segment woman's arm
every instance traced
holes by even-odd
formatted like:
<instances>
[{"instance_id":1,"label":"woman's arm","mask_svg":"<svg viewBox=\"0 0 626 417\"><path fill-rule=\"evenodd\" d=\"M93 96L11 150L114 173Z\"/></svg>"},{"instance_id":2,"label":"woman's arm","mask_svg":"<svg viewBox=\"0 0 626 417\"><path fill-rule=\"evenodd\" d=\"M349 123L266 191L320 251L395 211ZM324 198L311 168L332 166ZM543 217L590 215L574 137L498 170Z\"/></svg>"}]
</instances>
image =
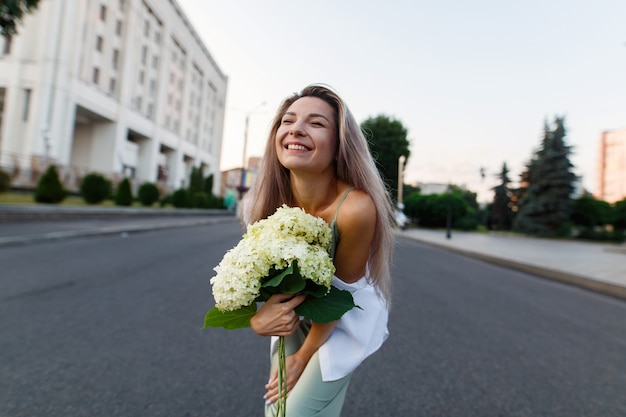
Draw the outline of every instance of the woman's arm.
<instances>
[{"instance_id":1,"label":"woman's arm","mask_svg":"<svg viewBox=\"0 0 626 417\"><path fill-rule=\"evenodd\" d=\"M339 244L336 249L334 262L336 269L336 276L346 283L354 283L365 275L367 265L374 236L377 216L375 205L367 193L355 189L348 196L342 205L338 214L337 221L340 237Z\"/></svg>"}]
</instances>

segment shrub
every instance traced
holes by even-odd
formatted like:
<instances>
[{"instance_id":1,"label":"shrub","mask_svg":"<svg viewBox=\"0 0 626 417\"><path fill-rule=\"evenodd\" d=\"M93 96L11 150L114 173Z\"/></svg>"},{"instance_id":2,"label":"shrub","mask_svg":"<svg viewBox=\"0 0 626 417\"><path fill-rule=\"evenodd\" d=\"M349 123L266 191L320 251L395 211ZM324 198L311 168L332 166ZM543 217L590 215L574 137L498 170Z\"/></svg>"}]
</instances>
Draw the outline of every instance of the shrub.
<instances>
[{"instance_id":1,"label":"shrub","mask_svg":"<svg viewBox=\"0 0 626 417\"><path fill-rule=\"evenodd\" d=\"M1 169L0 170L0 193L8 191L10 187L11 183L11 178L10 174L5 171Z\"/></svg>"},{"instance_id":2,"label":"shrub","mask_svg":"<svg viewBox=\"0 0 626 417\"><path fill-rule=\"evenodd\" d=\"M54 204L62 202L67 195L67 191L63 187L59 178L59 176L55 166L51 165L41 177L38 182L35 191L35 201L41 203L50 203Z\"/></svg>"},{"instance_id":3,"label":"shrub","mask_svg":"<svg viewBox=\"0 0 626 417\"><path fill-rule=\"evenodd\" d=\"M169 194L167 195L161 199L159 203L161 207L164 207L168 205L172 205L172 194Z\"/></svg>"},{"instance_id":4,"label":"shrub","mask_svg":"<svg viewBox=\"0 0 626 417\"><path fill-rule=\"evenodd\" d=\"M95 173L89 173L83 177L80 186L80 193L83 199L89 204L98 204L111 196L112 185L111 181L104 177L103 175Z\"/></svg>"},{"instance_id":5,"label":"shrub","mask_svg":"<svg viewBox=\"0 0 626 417\"><path fill-rule=\"evenodd\" d=\"M208 203L206 207L209 208L223 209L226 208L225 200L222 198L210 194L209 196Z\"/></svg>"},{"instance_id":6,"label":"shrub","mask_svg":"<svg viewBox=\"0 0 626 417\"><path fill-rule=\"evenodd\" d=\"M131 206L133 202L133 198L131 186L129 178L124 178L120 183L117 189L114 200L116 205L121 206Z\"/></svg>"},{"instance_id":7,"label":"shrub","mask_svg":"<svg viewBox=\"0 0 626 417\"><path fill-rule=\"evenodd\" d=\"M184 188L180 188L175 191L172 196L172 205L177 208L186 208L190 207L190 199L188 190Z\"/></svg>"},{"instance_id":8,"label":"shrub","mask_svg":"<svg viewBox=\"0 0 626 417\"><path fill-rule=\"evenodd\" d=\"M138 192L138 199L143 206L150 206L159 200L160 194L159 190L156 184L148 182L145 182L139 187Z\"/></svg>"},{"instance_id":9,"label":"shrub","mask_svg":"<svg viewBox=\"0 0 626 417\"><path fill-rule=\"evenodd\" d=\"M193 207L198 208L207 208L209 202L209 198L206 192L196 192L193 194L192 203Z\"/></svg>"}]
</instances>

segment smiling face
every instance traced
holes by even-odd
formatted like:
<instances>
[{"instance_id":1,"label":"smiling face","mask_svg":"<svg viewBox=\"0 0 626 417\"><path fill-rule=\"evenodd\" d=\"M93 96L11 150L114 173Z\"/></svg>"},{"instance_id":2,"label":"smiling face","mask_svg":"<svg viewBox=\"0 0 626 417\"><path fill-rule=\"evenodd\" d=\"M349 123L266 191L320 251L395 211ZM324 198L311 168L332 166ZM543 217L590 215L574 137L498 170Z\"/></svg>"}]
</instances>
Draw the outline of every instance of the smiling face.
<instances>
[{"instance_id":1,"label":"smiling face","mask_svg":"<svg viewBox=\"0 0 626 417\"><path fill-rule=\"evenodd\" d=\"M290 106L282 117L281 121L276 133L276 149L279 161L286 168L293 171L299 171L323 172L333 165L337 149L337 129L334 110L328 103L318 97L301 97Z\"/></svg>"}]
</instances>

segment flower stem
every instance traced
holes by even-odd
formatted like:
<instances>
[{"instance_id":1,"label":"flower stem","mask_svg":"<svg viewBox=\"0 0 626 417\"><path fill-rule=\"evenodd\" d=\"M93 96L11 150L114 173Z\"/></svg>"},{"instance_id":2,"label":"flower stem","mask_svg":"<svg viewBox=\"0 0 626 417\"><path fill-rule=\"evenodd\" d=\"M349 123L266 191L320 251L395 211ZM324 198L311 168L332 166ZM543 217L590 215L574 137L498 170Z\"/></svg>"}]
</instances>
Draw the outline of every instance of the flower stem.
<instances>
[{"instance_id":1,"label":"flower stem","mask_svg":"<svg viewBox=\"0 0 626 417\"><path fill-rule=\"evenodd\" d=\"M286 417L286 404L287 392L286 369L286 359L284 337L279 335L278 346L278 387L277 416L282 417Z\"/></svg>"}]
</instances>

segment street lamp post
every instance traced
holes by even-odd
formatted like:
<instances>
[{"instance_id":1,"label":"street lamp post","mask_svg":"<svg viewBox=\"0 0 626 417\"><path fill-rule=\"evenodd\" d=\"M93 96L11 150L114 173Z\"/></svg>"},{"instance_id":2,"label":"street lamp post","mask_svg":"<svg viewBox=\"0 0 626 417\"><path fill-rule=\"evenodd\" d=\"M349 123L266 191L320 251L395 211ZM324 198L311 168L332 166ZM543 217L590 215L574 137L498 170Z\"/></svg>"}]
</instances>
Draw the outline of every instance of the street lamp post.
<instances>
[{"instance_id":1,"label":"street lamp post","mask_svg":"<svg viewBox=\"0 0 626 417\"><path fill-rule=\"evenodd\" d=\"M404 165L406 158L404 155L401 155L398 160L398 190L397 203L400 208L401 206L399 205L403 204L403 187L404 169Z\"/></svg>"},{"instance_id":2,"label":"street lamp post","mask_svg":"<svg viewBox=\"0 0 626 417\"><path fill-rule=\"evenodd\" d=\"M451 238L452 215L451 199L452 197L452 190L450 185L448 185L447 192L447 209L446 230L446 238L449 239Z\"/></svg>"},{"instance_id":3,"label":"street lamp post","mask_svg":"<svg viewBox=\"0 0 626 417\"><path fill-rule=\"evenodd\" d=\"M240 186L238 187L239 195L240 200L248 189L246 185L246 181L247 171L246 167L247 157L247 146L248 140L249 122L251 114L264 106L266 103L265 101L258 106L248 112L246 116L245 121L244 139L242 159L241 176Z\"/></svg>"}]
</instances>

